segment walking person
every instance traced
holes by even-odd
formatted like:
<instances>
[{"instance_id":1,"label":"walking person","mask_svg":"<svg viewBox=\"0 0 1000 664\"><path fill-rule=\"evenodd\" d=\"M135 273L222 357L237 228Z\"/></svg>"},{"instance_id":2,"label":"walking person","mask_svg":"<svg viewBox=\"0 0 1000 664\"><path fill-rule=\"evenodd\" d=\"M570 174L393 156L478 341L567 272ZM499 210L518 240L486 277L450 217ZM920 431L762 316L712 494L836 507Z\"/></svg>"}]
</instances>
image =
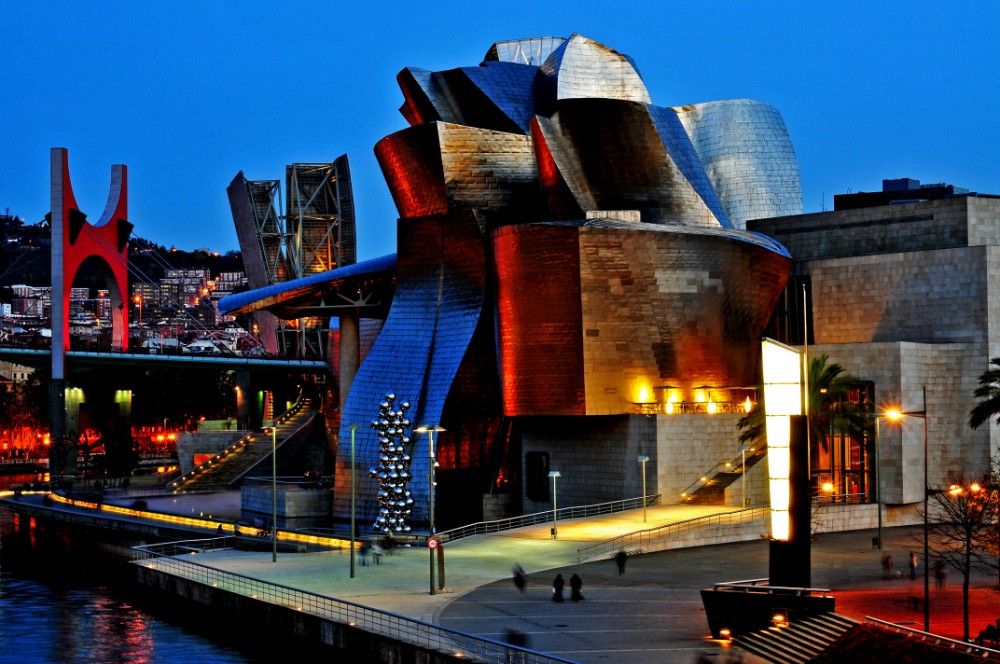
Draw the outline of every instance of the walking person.
<instances>
[{"instance_id":1,"label":"walking person","mask_svg":"<svg viewBox=\"0 0 1000 664\"><path fill-rule=\"evenodd\" d=\"M578 574L574 573L571 577L570 581L571 593L571 600L577 602L583 600L584 598L581 592L582 588L582 579Z\"/></svg>"},{"instance_id":2,"label":"walking person","mask_svg":"<svg viewBox=\"0 0 1000 664\"><path fill-rule=\"evenodd\" d=\"M513 570L513 581L515 586L521 595L524 595L526 591L526 575L524 570L519 564L515 564Z\"/></svg>"},{"instance_id":3,"label":"walking person","mask_svg":"<svg viewBox=\"0 0 1000 664\"><path fill-rule=\"evenodd\" d=\"M564 601L563 593L565 582L560 572L556 576L553 582L552 589L552 601L560 603Z\"/></svg>"},{"instance_id":4,"label":"walking person","mask_svg":"<svg viewBox=\"0 0 1000 664\"><path fill-rule=\"evenodd\" d=\"M940 559L934 562L933 569L936 582L936 587L939 589L944 589L947 574L944 562Z\"/></svg>"},{"instance_id":5,"label":"walking person","mask_svg":"<svg viewBox=\"0 0 1000 664\"><path fill-rule=\"evenodd\" d=\"M892 576L893 562L891 554L887 553L882 556L881 562L882 570L882 579L891 579Z\"/></svg>"},{"instance_id":6,"label":"walking person","mask_svg":"<svg viewBox=\"0 0 1000 664\"><path fill-rule=\"evenodd\" d=\"M918 558L916 552L910 550L908 562L910 577L911 581L916 579L916 572L918 564Z\"/></svg>"},{"instance_id":7,"label":"walking person","mask_svg":"<svg viewBox=\"0 0 1000 664\"><path fill-rule=\"evenodd\" d=\"M626 551L620 550L615 556L615 561L617 565L619 575L623 575L625 571L626 564L628 559L628 555Z\"/></svg>"}]
</instances>

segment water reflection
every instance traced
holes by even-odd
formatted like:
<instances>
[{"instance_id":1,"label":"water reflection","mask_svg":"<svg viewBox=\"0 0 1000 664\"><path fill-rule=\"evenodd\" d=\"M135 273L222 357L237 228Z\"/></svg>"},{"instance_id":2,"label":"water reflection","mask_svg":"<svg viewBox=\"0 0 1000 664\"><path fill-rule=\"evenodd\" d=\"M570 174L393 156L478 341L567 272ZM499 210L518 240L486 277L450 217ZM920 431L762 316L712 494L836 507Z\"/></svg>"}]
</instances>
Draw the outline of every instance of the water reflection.
<instances>
[{"instance_id":1,"label":"water reflection","mask_svg":"<svg viewBox=\"0 0 1000 664\"><path fill-rule=\"evenodd\" d=\"M13 515L0 509L0 663L94 663L121 662L178 664L264 661L192 625L121 587L108 577L94 558L45 549L51 542L34 543L35 529L17 536Z\"/></svg>"}]
</instances>

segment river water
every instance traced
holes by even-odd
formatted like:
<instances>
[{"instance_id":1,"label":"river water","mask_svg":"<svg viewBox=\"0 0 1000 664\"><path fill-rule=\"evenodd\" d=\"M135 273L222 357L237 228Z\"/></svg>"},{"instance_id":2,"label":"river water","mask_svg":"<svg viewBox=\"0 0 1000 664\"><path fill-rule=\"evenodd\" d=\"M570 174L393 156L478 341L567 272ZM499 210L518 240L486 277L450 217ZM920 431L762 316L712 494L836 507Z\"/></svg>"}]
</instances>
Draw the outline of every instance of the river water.
<instances>
[{"instance_id":1,"label":"river water","mask_svg":"<svg viewBox=\"0 0 1000 664\"><path fill-rule=\"evenodd\" d=\"M279 653L259 640L251 642L233 630L191 619L181 610L164 607L123 581L107 558L95 555L92 548L65 541L64 534L54 537L16 519L12 513L0 509L0 664L64 663L149 663L178 664L278 662L293 653ZM31 477L0 476L0 490L13 482L30 481Z\"/></svg>"}]
</instances>

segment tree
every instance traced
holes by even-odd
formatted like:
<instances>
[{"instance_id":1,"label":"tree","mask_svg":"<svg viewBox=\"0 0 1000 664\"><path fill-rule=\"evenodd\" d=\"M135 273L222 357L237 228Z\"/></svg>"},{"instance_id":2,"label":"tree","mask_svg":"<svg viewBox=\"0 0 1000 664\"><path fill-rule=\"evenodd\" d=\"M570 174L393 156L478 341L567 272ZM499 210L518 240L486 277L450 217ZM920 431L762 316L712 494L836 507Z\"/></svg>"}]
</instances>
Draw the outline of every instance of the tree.
<instances>
[{"instance_id":1,"label":"tree","mask_svg":"<svg viewBox=\"0 0 1000 664\"><path fill-rule=\"evenodd\" d=\"M808 411L811 439L820 441L826 446L826 434L832 427L853 435L858 439L863 439L869 417L860 407L830 407L834 404L842 404L851 390L856 388L861 381L845 371L838 363L828 363L828 355L811 358L808 368ZM747 415L738 420L737 426L741 430L739 441L743 444L750 444L764 437L765 416L763 398Z\"/></svg>"},{"instance_id":2,"label":"tree","mask_svg":"<svg viewBox=\"0 0 1000 664\"><path fill-rule=\"evenodd\" d=\"M962 477L955 477L947 490L932 492L935 508L938 513L929 530L931 548L940 560L959 572L963 580L963 639L969 641L969 597L970 575L973 569L988 571L993 567L988 548L995 535L997 527L995 523L997 492L992 486L992 477L988 476L973 480Z\"/></svg>"},{"instance_id":3,"label":"tree","mask_svg":"<svg viewBox=\"0 0 1000 664\"><path fill-rule=\"evenodd\" d=\"M980 386L975 390L974 395L981 400L970 412L969 425L974 431L995 416L1000 425L1000 357L995 357L990 360L991 368L980 375L979 380Z\"/></svg>"}]
</instances>

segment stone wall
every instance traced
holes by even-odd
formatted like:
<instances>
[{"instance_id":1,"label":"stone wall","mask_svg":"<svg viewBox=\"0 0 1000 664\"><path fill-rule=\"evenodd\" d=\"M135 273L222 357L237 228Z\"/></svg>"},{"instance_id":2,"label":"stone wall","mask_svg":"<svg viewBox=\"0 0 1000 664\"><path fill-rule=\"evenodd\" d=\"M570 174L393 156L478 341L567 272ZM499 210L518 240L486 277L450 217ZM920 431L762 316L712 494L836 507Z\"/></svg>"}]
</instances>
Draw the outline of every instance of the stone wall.
<instances>
[{"instance_id":1,"label":"stone wall","mask_svg":"<svg viewBox=\"0 0 1000 664\"><path fill-rule=\"evenodd\" d=\"M544 452L549 453L549 468L560 472L561 476L557 481L557 500L559 508L639 497L642 493L641 465L636 461L639 455L649 456L647 490L651 495L658 490L654 470L657 466L656 416L617 416L564 417L554 418L528 418L521 420L523 453ZM523 514L551 509L551 501L532 501L524 495Z\"/></svg>"},{"instance_id":2,"label":"stone wall","mask_svg":"<svg viewBox=\"0 0 1000 664\"><path fill-rule=\"evenodd\" d=\"M719 463L731 461L740 455L739 433L736 424L740 416L736 414L673 414L656 416L656 420L659 455L657 463L657 483L663 504L681 503L681 493Z\"/></svg>"},{"instance_id":3,"label":"stone wall","mask_svg":"<svg viewBox=\"0 0 1000 664\"><path fill-rule=\"evenodd\" d=\"M177 441L177 450L181 473L183 475L189 473L194 467L194 454L217 454L240 439L249 432L245 431L212 431L202 432L182 432Z\"/></svg>"}]
</instances>

